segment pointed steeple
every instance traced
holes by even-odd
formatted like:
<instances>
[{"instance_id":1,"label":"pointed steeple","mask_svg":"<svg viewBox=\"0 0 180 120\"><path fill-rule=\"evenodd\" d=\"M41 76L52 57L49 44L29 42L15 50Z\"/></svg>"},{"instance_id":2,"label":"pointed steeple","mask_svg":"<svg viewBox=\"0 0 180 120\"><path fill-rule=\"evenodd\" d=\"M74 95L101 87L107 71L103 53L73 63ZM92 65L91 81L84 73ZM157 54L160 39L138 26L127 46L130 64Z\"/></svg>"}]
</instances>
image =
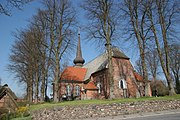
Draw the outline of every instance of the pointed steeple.
<instances>
[{"instance_id":1,"label":"pointed steeple","mask_svg":"<svg viewBox=\"0 0 180 120\"><path fill-rule=\"evenodd\" d=\"M80 40L80 31L78 31L78 41L77 50L76 57L73 62L74 62L76 68L77 67L82 67L85 62L86 61L82 58L82 54Z\"/></svg>"}]
</instances>

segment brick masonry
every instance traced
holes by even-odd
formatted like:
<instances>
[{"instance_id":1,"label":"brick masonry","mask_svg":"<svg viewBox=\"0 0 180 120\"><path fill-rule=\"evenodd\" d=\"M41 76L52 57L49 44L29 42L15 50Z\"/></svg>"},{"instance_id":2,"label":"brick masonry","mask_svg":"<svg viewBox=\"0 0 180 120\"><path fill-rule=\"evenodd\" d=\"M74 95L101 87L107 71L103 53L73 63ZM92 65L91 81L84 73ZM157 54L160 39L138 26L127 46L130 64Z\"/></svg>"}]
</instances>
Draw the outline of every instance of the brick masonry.
<instances>
[{"instance_id":1,"label":"brick masonry","mask_svg":"<svg viewBox=\"0 0 180 120\"><path fill-rule=\"evenodd\" d=\"M157 100L159 101L155 101L137 102L121 103L117 103L98 105L90 105L70 106L57 106L53 108L47 108L36 111L32 113L33 120L71 120L75 119L92 118L103 117L110 116L125 115L129 114L142 113L160 111L166 110L179 109L180 107L180 100L160 100L162 101Z\"/></svg>"}]
</instances>

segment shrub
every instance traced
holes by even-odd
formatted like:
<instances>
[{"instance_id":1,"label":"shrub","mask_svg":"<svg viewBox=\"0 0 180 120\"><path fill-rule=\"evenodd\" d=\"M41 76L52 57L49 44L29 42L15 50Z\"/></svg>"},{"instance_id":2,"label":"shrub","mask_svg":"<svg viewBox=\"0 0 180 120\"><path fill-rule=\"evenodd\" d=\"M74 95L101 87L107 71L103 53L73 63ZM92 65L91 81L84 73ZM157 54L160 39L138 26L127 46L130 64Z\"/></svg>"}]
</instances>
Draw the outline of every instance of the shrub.
<instances>
[{"instance_id":1,"label":"shrub","mask_svg":"<svg viewBox=\"0 0 180 120\"><path fill-rule=\"evenodd\" d=\"M23 117L27 117L31 115L30 114L29 110L28 110L23 113Z\"/></svg>"},{"instance_id":2,"label":"shrub","mask_svg":"<svg viewBox=\"0 0 180 120\"><path fill-rule=\"evenodd\" d=\"M16 117L25 117L30 116L30 111L29 113L28 107L19 107L16 111Z\"/></svg>"},{"instance_id":3,"label":"shrub","mask_svg":"<svg viewBox=\"0 0 180 120\"><path fill-rule=\"evenodd\" d=\"M156 83L155 81L151 81L151 89L154 97L155 95L155 90L157 90L157 95L159 96L163 96L168 95L168 88L164 83L162 80L156 80Z\"/></svg>"}]
</instances>

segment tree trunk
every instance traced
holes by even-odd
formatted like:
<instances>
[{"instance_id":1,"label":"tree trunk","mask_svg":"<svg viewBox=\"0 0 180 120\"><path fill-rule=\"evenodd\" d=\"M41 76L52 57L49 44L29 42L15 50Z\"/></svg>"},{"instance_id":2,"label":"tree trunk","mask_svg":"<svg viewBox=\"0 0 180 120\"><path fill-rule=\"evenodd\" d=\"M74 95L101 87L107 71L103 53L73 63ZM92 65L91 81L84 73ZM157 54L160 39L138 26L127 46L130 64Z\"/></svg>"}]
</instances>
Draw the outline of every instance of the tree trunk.
<instances>
[{"instance_id":1,"label":"tree trunk","mask_svg":"<svg viewBox=\"0 0 180 120\"><path fill-rule=\"evenodd\" d=\"M147 85L148 78L147 69L145 61L145 52L146 46L144 32L144 17L145 13L141 16L143 16L141 20L141 24L139 24L138 11L138 1L136 0L134 4L132 4L132 1L128 1L128 6L130 17L131 23L133 27L134 32L137 40L140 54L142 69L142 75L145 82L145 96L148 96L148 83ZM136 16L133 15L135 14Z\"/></svg>"},{"instance_id":2,"label":"tree trunk","mask_svg":"<svg viewBox=\"0 0 180 120\"><path fill-rule=\"evenodd\" d=\"M47 96L48 80L47 77L45 78L45 101ZM46 75L47 76L47 75Z\"/></svg>"},{"instance_id":3,"label":"tree trunk","mask_svg":"<svg viewBox=\"0 0 180 120\"><path fill-rule=\"evenodd\" d=\"M164 17L165 17L162 12L162 4L161 2L156 0L156 4L158 8L157 7L159 16L159 21L161 28L162 35L163 39L165 54L166 64L165 63L166 67L166 73L165 75L168 82L169 88L169 95L174 95L176 94L174 89L173 82L173 81L170 74L170 64L169 53L169 49L168 45L167 36L166 36L167 34L166 25Z\"/></svg>"},{"instance_id":4,"label":"tree trunk","mask_svg":"<svg viewBox=\"0 0 180 120\"><path fill-rule=\"evenodd\" d=\"M60 54L56 53L56 66L55 73L54 86L54 102L59 102L59 82L58 82L60 78L59 75L60 77L59 73L60 75L60 68L59 59L59 55Z\"/></svg>"},{"instance_id":5,"label":"tree trunk","mask_svg":"<svg viewBox=\"0 0 180 120\"><path fill-rule=\"evenodd\" d=\"M180 94L180 82L178 74L175 78L176 86L177 94Z\"/></svg>"},{"instance_id":6,"label":"tree trunk","mask_svg":"<svg viewBox=\"0 0 180 120\"><path fill-rule=\"evenodd\" d=\"M148 77L146 64L145 59L145 45L144 47L140 48L142 47L139 47L141 52L140 51L141 56L140 54L141 58L141 61L142 63L141 62L142 66L143 77L145 84L145 96L149 96L149 89L150 89L148 85ZM142 43L143 41L143 44L145 44L143 39Z\"/></svg>"},{"instance_id":7,"label":"tree trunk","mask_svg":"<svg viewBox=\"0 0 180 120\"><path fill-rule=\"evenodd\" d=\"M113 71L112 56L112 50L111 45L109 40L106 45L107 49L108 57L108 82L110 86L110 92L109 90L110 93L109 98L111 99L115 98L114 91L114 84L113 75Z\"/></svg>"},{"instance_id":8,"label":"tree trunk","mask_svg":"<svg viewBox=\"0 0 180 120\"><path fill-rule=\"evenodd\" d=\"M28 100L31 104L33 101L33 82L32 78L31 78L29 86L29 100Z\"/></svg>"},{"instance_id":9,"label":"tree trunk","mask_svg":"<svg viewBox=\"0 0 180 120\"><path fill-rule=\"evenodd\" d=\"M38 103L38 99L39 91L39 83L38 85L39 81L38 70L37 70L35 74L35 103Z\"/></svg>"},{"instance_id":10,"label":"tree trunk","mask_svg":"<svg viewBox=\"0 0 180 120\"><path fill-rule=\"evenodd\" d=\"M41 87L41 95L40 100L42 103L45 99L45 75L46 77L45 72L45 67L46 55L45 57L46 53L44 50L44 54L42 58L43 59L42 70L42 80L41 84L42 82Z\"/></svg>"},{"instance_id":11,"label":"tree trunk","mask_svg":"<svg viewBox=\"0 0 180 120\"><path fill-rule=\"evenodd\" d=\"M41 95L40 100L42 103L45 99L45 76L44 69L43 67L42 74L42 78L41 91Z\"/></svg>"},{"instance_id":12,"label":"tree trunk","mask_svg":"<svg viewBox=\"0 0 180 120\"><path fill-rule=\"evenodd\" d=\"M32 70L28 70L29 72L27 73L29 74L28 77L29 75L28 80L27 84L28 82L27 86L28 88L27 99L29 102L30 103L34 102L33 101L33 76L31 75L32 71L31 73ZM31 68L30 67L30 69L31 69Z\"/></svg>"},{"instance_id":13,"label":"tree trunk","mask_svg":"<svg viewBox=\"0 0 180 120\"><path fill-rule=\"evenodd\" d=\"M30 101L30 83L28 81L27 86L27 101Z\"/></svg>"}]
</instances>

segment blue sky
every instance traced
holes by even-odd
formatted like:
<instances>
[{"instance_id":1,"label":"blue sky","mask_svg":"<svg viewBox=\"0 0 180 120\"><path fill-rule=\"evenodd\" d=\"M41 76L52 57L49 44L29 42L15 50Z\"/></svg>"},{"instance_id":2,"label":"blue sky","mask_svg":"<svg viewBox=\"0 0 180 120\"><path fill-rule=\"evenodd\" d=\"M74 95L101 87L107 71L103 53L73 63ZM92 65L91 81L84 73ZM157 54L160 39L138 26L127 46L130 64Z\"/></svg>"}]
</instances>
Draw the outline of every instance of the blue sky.
<instances>
[{"instance_id":1,"label":"blue sky","mask_svg":"<svg viewBox=\"0 0 180 120\"><path fill-rule=\"evenodd\" d=\"M19 82L18 84L13 75L13 74L8 71L7 70L7 66L9 63L9 58L11 46L14 44L15 39L12 34L12 32L16 31L16 29L21 29L26 28L28 24L28 20L34 15L36 14L37 8L41 7L41 5L37 0L23 7L23 11L18 11L20 10L13 9L12 14L12 16L10 17L4 15L0 15L0 56L1 54L0 61L0 77L2 80L2 85L6 83L7 84L8 84L11 89L15 92L17 96L21 96L25 91L24 87ZM83 54L83 56L86 61L87 62L91 60L96 57L96 56L102 52L103 51L98 48L93 44L84 40L85 38L85 32L84 34L82 30L81 33L81 43ZM134 63L136 56L137 58L138 53L136 52L135 52L132 54L131 54L134 50L129 47L128 49L125 47L121 48L126 54L126 55L130 57L133 62ZM78 9L78 5L80 2L80 0L76 0L76 2L72 1L74 2L78 12L78 16L81 23L82 24L84 23L84 19L81 11L79 7ZM72 59L70 62L74 60L75 54L74 56L73 54Z\"/></svg>"},{"instance_id":2,"label":"blue sky","mask_svg":"<svg viewBox=\"0 0 180 120\"><path fill-rule=\"evenodd\" d=\"M28 21L31 17L32 15L36 13L36 9L41 5L35 2L33 2L29 4L24 6L22 11L15 9L12 10L12 16L10 16L0 15L0 55L1 53L0 62L0 77L2 80L2 85L6 83L7 84L8 84L11 89L19 96L22 95L23 91L24 91L24 87L18 83L17 82L14 78L13 74L8 71L7 70L7 66L9 62L9 58L11 46L13 45L15 40L12 34L12 33L16 31L16 29L21 29L26 28L27 24L28 26Z\"/></svg>"},{"instance_id":3,"label":"blue sky","mask_svg":"<svg viewBox=\"0 0 180 120\"><path fill-rule=\"evenodd\" d=\"M22 11L16 10L18 9L13 9L12 14L12 16L10 16L0 15L0 56L1 54L0 61L0 77L2 80L2 85L4 84L8 84L11 89L19 96L21 96L24 92L25 90L22 84L23 83L18 83L14 76L11 72L7 71L7 65L9 64L9 60L10 50L12 46L14 43L15 39L12 34L14 32L18 29L23 29L27 27L29 23L28 22L29 18L30 20L32 16L36 14L37 9L40 7L42 7L40 2L36 1L24 6ZM82 41L82 47L83 52L86 48L86 52L82 54L85 59L86 57L86 61L93 59L94 55L95 57L98 53L94 47L94 46L89 47L89 44L85 44L87 43L84 41ZM81 39L83 39L83 35L81 35ZM71 57L74 58L75 56ZM83 32L80 33L83 34ZM81 16L80 14L79 16ZM88 51L87 49L88 47Z\"/></svg>"}]
</instances>

